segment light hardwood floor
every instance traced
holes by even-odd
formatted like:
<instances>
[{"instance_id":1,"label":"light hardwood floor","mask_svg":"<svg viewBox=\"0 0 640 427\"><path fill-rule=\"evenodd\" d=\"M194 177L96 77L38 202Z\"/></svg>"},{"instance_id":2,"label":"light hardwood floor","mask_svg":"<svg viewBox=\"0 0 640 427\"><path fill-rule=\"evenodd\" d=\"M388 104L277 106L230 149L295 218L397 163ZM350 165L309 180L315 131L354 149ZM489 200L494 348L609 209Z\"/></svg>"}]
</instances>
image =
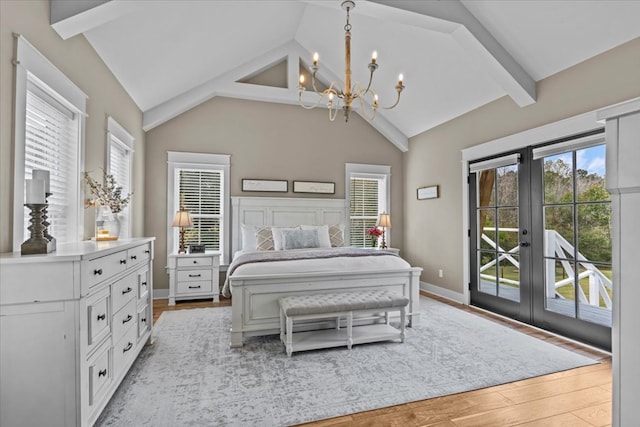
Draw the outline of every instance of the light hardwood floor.
<instances>
[{"instance_id":1,"label":"light hardwood floor","mask_svg":"<svg viewBox=\"0 0 640 427\"><path fill-rule=\"evenodd\" d=\"M451 302L430 294L423 294L429 297L543 340L599 360L598 364L483 389L404 404L305 424L312 427L328 426L349 427L380 426L486 427L520 426L525 427L601 427L611 426L611 395L612 391L610 355L522 324L470 307ZM154 323L164 311L195 308L228 306L232 304L230 299L221 298L221 302L200 301L179 302L176 306L168 307L167 300L154 300Z\"/></svg>"}]
</instances>

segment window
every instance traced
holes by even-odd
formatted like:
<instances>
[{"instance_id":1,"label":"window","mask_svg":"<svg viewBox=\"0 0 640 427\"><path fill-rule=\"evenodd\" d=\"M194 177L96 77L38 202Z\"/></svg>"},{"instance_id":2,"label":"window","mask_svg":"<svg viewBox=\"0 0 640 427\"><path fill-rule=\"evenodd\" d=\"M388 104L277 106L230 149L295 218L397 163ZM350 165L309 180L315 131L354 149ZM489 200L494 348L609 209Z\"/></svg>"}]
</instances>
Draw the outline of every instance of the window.
<instances>
[{"instance_id":1,"label":"window","mask_svg":"<svg viewBox=\"0 0 640 427\"><path fill-rule=\"evenodd\" d=\"M171 252L177 252L179 243L178 229L171 226L175 212L182 207L188 211L193 225L185 230L185 245L198 244L205 245L205 251L211 251L220 252L223 265L229 261L229 214L227 210L229 194L229 182L230 156L224 155L169 152L169 194L167 223L168 227L168 247Z\"/></svg>"},{"instance_id":2,"label":"window","mask_svg":"<svg viewBox=\"0 0 640 427\"><path fill-rule=\"evenodd\" d=\"M13 250L18 251L22 242L28 238L29 213L24 207L25 179L31 179L33 169L47 170L50 174L50 191L48 211L49 233L60 243L78 241L82 239L83 225L80 180L80 172L82 165L83 131L87 97L65 76L21 36L17 35L16 60L14 148L14 207Z\"/></svg>"},{"instance_id":3,"label":"window","mask_svg":"<svg viewBox=\"0 0 640 427\"><path fill-rule=\"evenodd\" d=\"M349 217L350 227L350 245L357 247L372 247L372 241L366 234L366 230L377 225L380 213L385 212L389 213L390 166L351 164L346 164L347 197L350 202ZM387 229L387 241L391 240Z\"/></svg>"},{"instance_id":4,"label":"window","mask_svg":"<svg viewBox=\"0 0 640 427\"><path fill-rule=\"evenodd\" d=\"M131 178L134 138L120 125L116 122L113 118L109 117L108 122L107 145L108 152L106 173L113 175L117 185L122 187L122 194L125 195L131 193ZM131 236L130 203L121 211L120 216L121 222L120 237L126 238Z\"/></svg>"}]
</instances>

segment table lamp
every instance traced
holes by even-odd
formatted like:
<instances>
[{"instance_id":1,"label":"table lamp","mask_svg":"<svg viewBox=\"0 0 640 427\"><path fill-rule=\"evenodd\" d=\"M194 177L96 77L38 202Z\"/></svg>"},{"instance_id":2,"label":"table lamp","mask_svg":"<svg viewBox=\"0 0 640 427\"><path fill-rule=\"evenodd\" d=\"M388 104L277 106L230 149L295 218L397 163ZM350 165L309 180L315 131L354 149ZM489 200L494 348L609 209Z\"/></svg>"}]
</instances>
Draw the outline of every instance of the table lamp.
<instances>
[{"instance_id":1,"label":"table lamp","mask_svg":"<svg viewBox=\"0 0 640 427\"><path fill-rule=\"evenodd\" d=\"M185 244L184 239L185 228L193 226L188 211L182 208L177 211L172 224L173 227L178 227L180 228L179 232L180 238L179 248L178 253L186 253L186 248Z\"/></svg>"},{"instance_id":2,"label":"table lamp","mask_svg":"<svg viewBox=\"0 0 640 427\"><path fill-rule=\"evenodd\" d=\"M382 229L382 241L380 247L382 249L386 249L387 247L385 239L385 232L387 227L391 227L390 215L386 213L382 212L379 217L378 226L383 228Z\"/></svg>"}]
</instances>

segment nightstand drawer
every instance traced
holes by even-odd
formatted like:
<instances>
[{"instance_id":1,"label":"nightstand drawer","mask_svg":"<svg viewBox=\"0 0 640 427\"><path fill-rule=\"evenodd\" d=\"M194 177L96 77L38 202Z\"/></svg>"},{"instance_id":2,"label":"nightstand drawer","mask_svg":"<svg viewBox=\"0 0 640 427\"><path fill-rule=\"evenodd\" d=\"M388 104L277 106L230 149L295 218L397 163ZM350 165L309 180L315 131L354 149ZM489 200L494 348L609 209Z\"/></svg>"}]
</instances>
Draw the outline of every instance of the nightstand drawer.
<instances>
[{"instance_id":1,"label":"nightstand drawer","mask_svg":"<svg viewBox=\"0 0 640 427\"><path fill-rule=\"evenodd\" d=\"M177 258L177 267L188 267L209 266L213 266L217 264L218 257L186 257L182 258Z\"/></svg>"},{"instance_id":2,"label":"nightstand drawer","mask_svg":"<svg viewBox=\"0 0 640 427\"><path fill-rule=\"evenodd\" d=\"M212 281L188 281L186 282L178 282L177 287L177 292L177 296L189 294L210 293L212 292Z\"/></svg>"},{"instance_id":3,"label":"nightstand drawer","mask_svg":"<svg viewBox=\"0 0 640 427\"><path fill-rule=\"evenodd\" d=\"M178 282L189 281L211 281L212 277L212 270L210 269L206 270L188 270L178 271L177 276Z\"/></svg>"}]
</instances>

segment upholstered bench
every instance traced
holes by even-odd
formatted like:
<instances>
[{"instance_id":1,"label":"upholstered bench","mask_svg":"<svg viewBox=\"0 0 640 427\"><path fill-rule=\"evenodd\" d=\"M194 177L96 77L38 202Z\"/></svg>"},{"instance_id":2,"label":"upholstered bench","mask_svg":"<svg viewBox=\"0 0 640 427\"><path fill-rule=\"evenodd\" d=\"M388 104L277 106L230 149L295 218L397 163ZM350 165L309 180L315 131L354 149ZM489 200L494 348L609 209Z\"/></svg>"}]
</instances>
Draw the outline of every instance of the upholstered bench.
<instances>
[{"instance_id":1,"label":"upholstered bench","mask_svg":"<svg viewBox=\"0 0 640 427\"><path fill-rule=\"evenodd\" d=\"M316 294L284 297L279 299L280 313L280 337L286 348L287 355L291 356L292 352L341 346L346 346L350 349L355 344L383 341L398 339L403 343L405 338L405 311L409 301L407 297L384 291L363 290L358 292L333 293L329 294ZM313 320L316 319L335 319L336 329L325 329L302 332L293 332L294 322L302 320ZM357 326L353 326L354 315L378 314L384 312L385 322ZM389 324L389 312L400 311L400 327L396 328ZM346 329L341 327L341 320L344 316L346 320Z\"/></svg>"}]
</instances>

